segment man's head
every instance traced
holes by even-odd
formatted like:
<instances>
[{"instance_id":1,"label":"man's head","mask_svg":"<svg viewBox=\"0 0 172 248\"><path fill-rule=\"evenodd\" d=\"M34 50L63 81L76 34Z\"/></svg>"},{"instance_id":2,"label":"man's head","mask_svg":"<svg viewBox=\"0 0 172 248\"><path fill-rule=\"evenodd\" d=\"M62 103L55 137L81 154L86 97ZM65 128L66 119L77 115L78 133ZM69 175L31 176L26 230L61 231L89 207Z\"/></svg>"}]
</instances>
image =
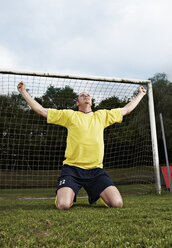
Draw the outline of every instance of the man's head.
<instances>
[{"instance_id":1,"label":"man's head","mask_svg":"<svg viewBox=\"0 0 172 248\"><path fill-rule=\"evenodd\" d=\"M78 97L76 104L78 107L91 107L92 105L92 100L90 95L86 92L81 92Z\"/></svg>"}]
</instances>

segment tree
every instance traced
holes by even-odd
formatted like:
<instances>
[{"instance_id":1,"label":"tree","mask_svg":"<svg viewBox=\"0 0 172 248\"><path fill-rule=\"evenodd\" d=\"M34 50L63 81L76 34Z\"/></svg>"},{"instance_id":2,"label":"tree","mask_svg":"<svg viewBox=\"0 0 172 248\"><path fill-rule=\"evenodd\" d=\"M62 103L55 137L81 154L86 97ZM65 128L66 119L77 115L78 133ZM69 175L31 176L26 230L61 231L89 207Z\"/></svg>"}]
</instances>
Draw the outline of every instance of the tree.
<instances>
[{"instance_id":1,"label":"tree","mask_svg":"<svg viewBox=\"0 0 172 248\"><path fill-rule=\"evenodd\" d=\"M21 139L22 133L25 133L26 127L26 116L28 115L29 111L27 104L21 95L13 93L10 95L0 95L0 133L3 135L0 135L0 141L1 147L0 151L1 161L2 162L1 167L4 168L10 168L14 167L17 158L18 162L23 160L18 158L20 157L21 159L21 155L23 150L24 145L24 141L25 140Z\"/></svg>"},{"instance_id":2,"label":"tree","mask_svg":"<svg viewBox=\"0 0 172 248\"><path fill-rule=\"evenodd\" d=\"M19 169L40 169L53 168L62 163L64 156L64 152L66 144L66 129L60 126L50 125L46 125L46 120L32 111L24 99L21 95L13 93L9 95L0 95L0 131L2 135L0 135L0 146L1 168L18 170ZM50 85L44 95L36 100L46 107L52 107L60 109L66 108L67 110L75 107L77 96L73 89L67 86L64 88L56 88Z\"/></svg>"},{"instance_id":3,"label":"tree","mask_svg":"<svg viewBox=\"0 0 172 248\"><path fill-rule=\"evenodd\" d=\"M168 154L169 160L172 164L172 84L168 79L167 75L164 73L158 73L153 76L155 77L150 78L153 84L153 90L155 109L156 122L157 130L158 143L159 155L160 163L163 164L165 163L164 149L163 144L160 120L159 114L162 113L164 125L166 139Z\"/></svg>"},{"instance_id":4,"label":"tree","mask_svg":"<svg viewBox=\"0 0 172 248\"><path fill-rule=\"evenodd\" d=\"M65 86L65 88L55 88L54 86L50 85L47 89L47 90L43 96L39 98L35 98L35 100L39 102L42 106L50 108L61 109L71 109L75 108L77 97L77 95L70 86Z\"/></svg>"},{"instance_id":5,"label":"tree","mask_svg":"<svg viewBox=\"0 0 172 248\"><path fill-rule=\"evenodd\" d=\"M127 99L123 100L123 101L118 98L119 97L114 96L112 97L110 97L105 99L100 102L98 106L97 105L95 109L97 110L98 109L110 109L115 108L122 107L126 104L128 100Z\"/></svg>"}]
</instances>

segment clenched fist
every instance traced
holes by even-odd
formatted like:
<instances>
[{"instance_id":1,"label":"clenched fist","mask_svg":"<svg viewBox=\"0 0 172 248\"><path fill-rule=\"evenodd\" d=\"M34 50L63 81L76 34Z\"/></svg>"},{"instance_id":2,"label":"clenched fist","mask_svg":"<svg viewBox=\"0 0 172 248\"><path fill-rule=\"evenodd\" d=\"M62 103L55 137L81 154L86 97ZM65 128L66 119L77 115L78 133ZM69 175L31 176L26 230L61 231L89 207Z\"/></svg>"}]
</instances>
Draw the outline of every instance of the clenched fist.
<instances>
[{"instance_id":1,"label":"clenched fist","mask_svg":"<svg viewBox=\"0 0 172 248\"><path fill-rule=\"evenodd\" d=\"M146 93L146 89L142 86L140 86L139 89L139 93L142 93L144 96Z\"/></svg>"},{"instance_id":2,"label":"clenched fist","mask_svg":"<svg viewBox=\"0 0 172 248\"><path fill-rule=\"evenodd\" d=\"M24 82L22 81L18 84L17 88L20 93L22 93L25 89L26 91L26 86Z\"/></svg>"}]
</instances>

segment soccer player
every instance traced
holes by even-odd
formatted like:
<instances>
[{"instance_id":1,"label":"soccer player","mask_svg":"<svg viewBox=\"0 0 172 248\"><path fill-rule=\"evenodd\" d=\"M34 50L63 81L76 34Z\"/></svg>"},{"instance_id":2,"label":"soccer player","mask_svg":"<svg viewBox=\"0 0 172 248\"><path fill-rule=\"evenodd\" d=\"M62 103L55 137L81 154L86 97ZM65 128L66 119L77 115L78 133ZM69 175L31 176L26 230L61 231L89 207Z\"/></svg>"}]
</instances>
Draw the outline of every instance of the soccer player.
<instances>
[{"instance_id":1,"label":"soccer player","mask_svg":"<svg viewBox=\"0 0 172 248\"><path fill-rule=\"evenodd\" d=\"M66 127L68 131L67 140L67 145L65 153L65 158L62 168L60 177L58 178L58 182L56 200L56 205L58 209L69 209L76 200L77 193L83 186L88 194L90 204L95 203L100 197L107 206L112 207L121 208L123 205L123 201L120 193L108 175L103 169L104 145L103 133L105 128L117 122L121 124L123 117L133 111L146 93L146 89L142 86L139 88L137 96L122 108L116 108L109 110L99 110L95 112L92 112L92 100L90 95L86 92L81 92L78 97L76 104L78 107L78 111L68 110L47 109L42 106L32 98L26 90L26 86L24 82L20 82L17 88L31 108L38 114L46 118L48 123L59 125Z\"/></svg>"}]
</instances>

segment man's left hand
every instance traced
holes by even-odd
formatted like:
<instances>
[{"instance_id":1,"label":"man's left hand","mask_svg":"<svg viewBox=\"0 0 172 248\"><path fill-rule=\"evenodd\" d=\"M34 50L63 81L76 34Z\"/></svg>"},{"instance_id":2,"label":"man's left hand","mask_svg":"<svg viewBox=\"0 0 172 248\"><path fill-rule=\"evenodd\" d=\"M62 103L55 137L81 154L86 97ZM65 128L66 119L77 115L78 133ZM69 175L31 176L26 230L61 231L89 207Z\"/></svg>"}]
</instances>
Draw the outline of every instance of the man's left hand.
<instances>
[{"instance_id":1,"label":"man's left hand","mask_svg":"<svg viewBox=\"0 0 172 248\"><path fill-rule=\"evenodd\" d=\"M146 93L146 89L142 86L140 86L139 89L139 93L143 94L144 96Z\"/></svg>"}]
</instances>

